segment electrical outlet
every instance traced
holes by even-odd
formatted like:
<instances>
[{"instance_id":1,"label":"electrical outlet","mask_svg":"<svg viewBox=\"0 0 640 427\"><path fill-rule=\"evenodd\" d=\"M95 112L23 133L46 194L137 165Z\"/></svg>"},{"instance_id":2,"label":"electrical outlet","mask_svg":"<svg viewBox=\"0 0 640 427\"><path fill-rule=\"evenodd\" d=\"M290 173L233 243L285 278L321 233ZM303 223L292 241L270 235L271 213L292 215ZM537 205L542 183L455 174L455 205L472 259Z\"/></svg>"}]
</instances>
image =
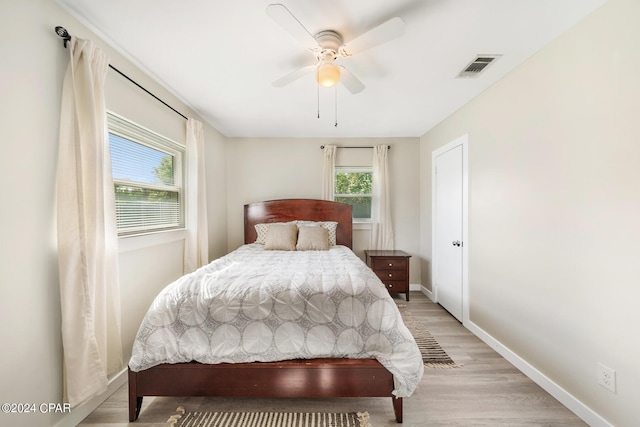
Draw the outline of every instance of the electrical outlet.
<instances>
[{"instance_id":1,"label":"electrical outlet","mask_svg":"<svg viewBox=\"0 0 640 427\"><path fill-rule=\"evenodd\" d=\"M597 369L597 373L598 383L602 386L610 391L615 394L616 392L616 372L612 369L605 366L600 363L598 363Z\"/></svg>"}]
</instances>

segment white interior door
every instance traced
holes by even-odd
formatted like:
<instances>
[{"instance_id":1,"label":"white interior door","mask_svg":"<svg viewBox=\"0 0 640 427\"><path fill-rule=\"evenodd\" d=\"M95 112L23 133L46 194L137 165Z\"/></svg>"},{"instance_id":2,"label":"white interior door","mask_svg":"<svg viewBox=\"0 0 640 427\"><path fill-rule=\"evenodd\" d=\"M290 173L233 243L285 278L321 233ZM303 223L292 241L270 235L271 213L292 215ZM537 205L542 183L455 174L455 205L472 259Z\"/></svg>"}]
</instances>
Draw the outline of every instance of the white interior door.
<instances>
[{"instance_id":1,"label":"white interior door","mask_svg":"<svg viewBox=\"0 0 640 427\"><path fill-rule=\"evenodd\" d=\"M434 214L433 223L433 248L434 258L433 282L436 301L462 323L465 301L463 287L464 266L463 268L465 242L463 236L463 227L465 203L464 204L465 189L464 180L465 176L464 145L460 143L454 144L457 140L433 153L434 180L433 191Z\"/></svg>"}]
</instances>

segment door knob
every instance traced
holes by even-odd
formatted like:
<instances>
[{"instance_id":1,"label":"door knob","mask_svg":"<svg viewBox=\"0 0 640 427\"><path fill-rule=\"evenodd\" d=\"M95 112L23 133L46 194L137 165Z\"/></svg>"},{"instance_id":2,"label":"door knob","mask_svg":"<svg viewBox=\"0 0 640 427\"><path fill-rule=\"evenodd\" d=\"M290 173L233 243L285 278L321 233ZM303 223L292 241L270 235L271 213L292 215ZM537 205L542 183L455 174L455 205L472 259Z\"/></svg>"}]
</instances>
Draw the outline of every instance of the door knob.
<instances>
[{"instance_id":1,"label":"door knob","mask_svg":"<svg viewBox=\"0 0 640 427\"><path fill-rule=\"evenodd\" d=\"M458 240L454 241L452 243L453 246L458 246L459 248L462 244L463 243Z\"/></svg>"}]
</instances>

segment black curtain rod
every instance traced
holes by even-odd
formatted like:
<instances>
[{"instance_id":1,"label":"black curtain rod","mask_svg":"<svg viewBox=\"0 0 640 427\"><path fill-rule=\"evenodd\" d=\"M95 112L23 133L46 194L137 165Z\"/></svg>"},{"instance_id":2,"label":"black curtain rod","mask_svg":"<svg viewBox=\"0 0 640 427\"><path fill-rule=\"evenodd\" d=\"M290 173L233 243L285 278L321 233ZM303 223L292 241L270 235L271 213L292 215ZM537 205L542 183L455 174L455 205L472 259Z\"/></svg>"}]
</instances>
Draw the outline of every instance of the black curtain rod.
<instances>
[{"instance_id":1,"label":"black curtain rod","mask_svg":"<svg viewBox=\"0 0 640 427\"><path fill-rule=\"evenodd\" d=\"M124 77L132 83L163 104L174 112L182 117L186 120L189 119L184 115L155 95L125 74L113 66L114 65L109 64L109 67Z\"/></svg>"},{"instance_id":2,"label":"black curtain rod","mask_svg":"<svg viewBox=\"0 0 640 427\"><path fill-rule=\"evenodd\" d=\"M336 148L340 148L355 149L367 148L371 149L375 147L371 146L336 146ZM319 147L322 149L324 149L325 148L324 144ZM386 148L391 149L391 147L389 144Z\"/></svg>"},{"instance_id":3,"label":"black curtain rod","mask_svg":"<svg viewBox=\"0 0 640 427\"><path fill-rule=\"evenodd\" d=\"M189 119L184 115L171 106L151 92L142 86L131 78L115 67L109 63L109 67L125 78L148 94L182 117L186 120ZM64 47L67 48L67 43L71 38L71 37L65 28L58 25L55 29L56 34L63 39Z\"/></svg>"}]
</instances>

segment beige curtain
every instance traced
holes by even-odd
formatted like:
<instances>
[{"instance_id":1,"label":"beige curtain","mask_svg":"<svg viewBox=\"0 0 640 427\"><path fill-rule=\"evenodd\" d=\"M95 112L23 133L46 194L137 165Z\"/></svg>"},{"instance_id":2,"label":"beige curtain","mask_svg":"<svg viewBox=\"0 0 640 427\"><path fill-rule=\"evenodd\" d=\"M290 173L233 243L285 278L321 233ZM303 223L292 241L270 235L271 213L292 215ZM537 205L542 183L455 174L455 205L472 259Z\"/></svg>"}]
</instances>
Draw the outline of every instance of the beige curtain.
<instances>
[{"instance_id":1,"label":"beige curtain","mask_svg":"<svg viewBox=\"0 0 640 427\"><path fill-rule=\"evenodd\" d=\"M118 259L114 188L106 122L104 86L108 64L108 57L90 41L73 38L69 45L70 61L63 83L60 125L57 182L57 229L64 360L64 380L67 399L74 406L107 390L109 376L123 369L123 361L120 328L120 297L118 279Z\"/></svg>"},{"instance_id":2,"label":"beige curtain","mask_svg":"<svg viewBox=\"0 0 640 427\"><path fill-rule=\"evenodd\" d=\"M388 153L388 145L379 145L374 147L373 152L373 171L372 194L372 217L371 232L369 248L376 250L394 250L394 239L391 216L389 192Z\"/></svg>"},{"instance_id":3,"label":"beige curtain","mask_svg":"<svg viewBox=\"0 0 640 427\"><path fill-rule=\"evenodd\" d=\"M336 145L325 145L324 150L323 180L322 199L327 200L334 201L335 183L335 161Z\"/></svg>"},{"instance_id":4,"label":"beige curtain","mask_svg":"<svg viewBox=\"0 0 640 427\"><path fill-rule=\"evenodd\" d=\"M186 208L187 216L186 220L187 236L185 240L184 261L184 274L189 273L204 265L208 264L208 230L206 196L206 187L204 157L204 136L202 123L192 118L187 120L186 141Z\"/></svg>"}]
</instances>

